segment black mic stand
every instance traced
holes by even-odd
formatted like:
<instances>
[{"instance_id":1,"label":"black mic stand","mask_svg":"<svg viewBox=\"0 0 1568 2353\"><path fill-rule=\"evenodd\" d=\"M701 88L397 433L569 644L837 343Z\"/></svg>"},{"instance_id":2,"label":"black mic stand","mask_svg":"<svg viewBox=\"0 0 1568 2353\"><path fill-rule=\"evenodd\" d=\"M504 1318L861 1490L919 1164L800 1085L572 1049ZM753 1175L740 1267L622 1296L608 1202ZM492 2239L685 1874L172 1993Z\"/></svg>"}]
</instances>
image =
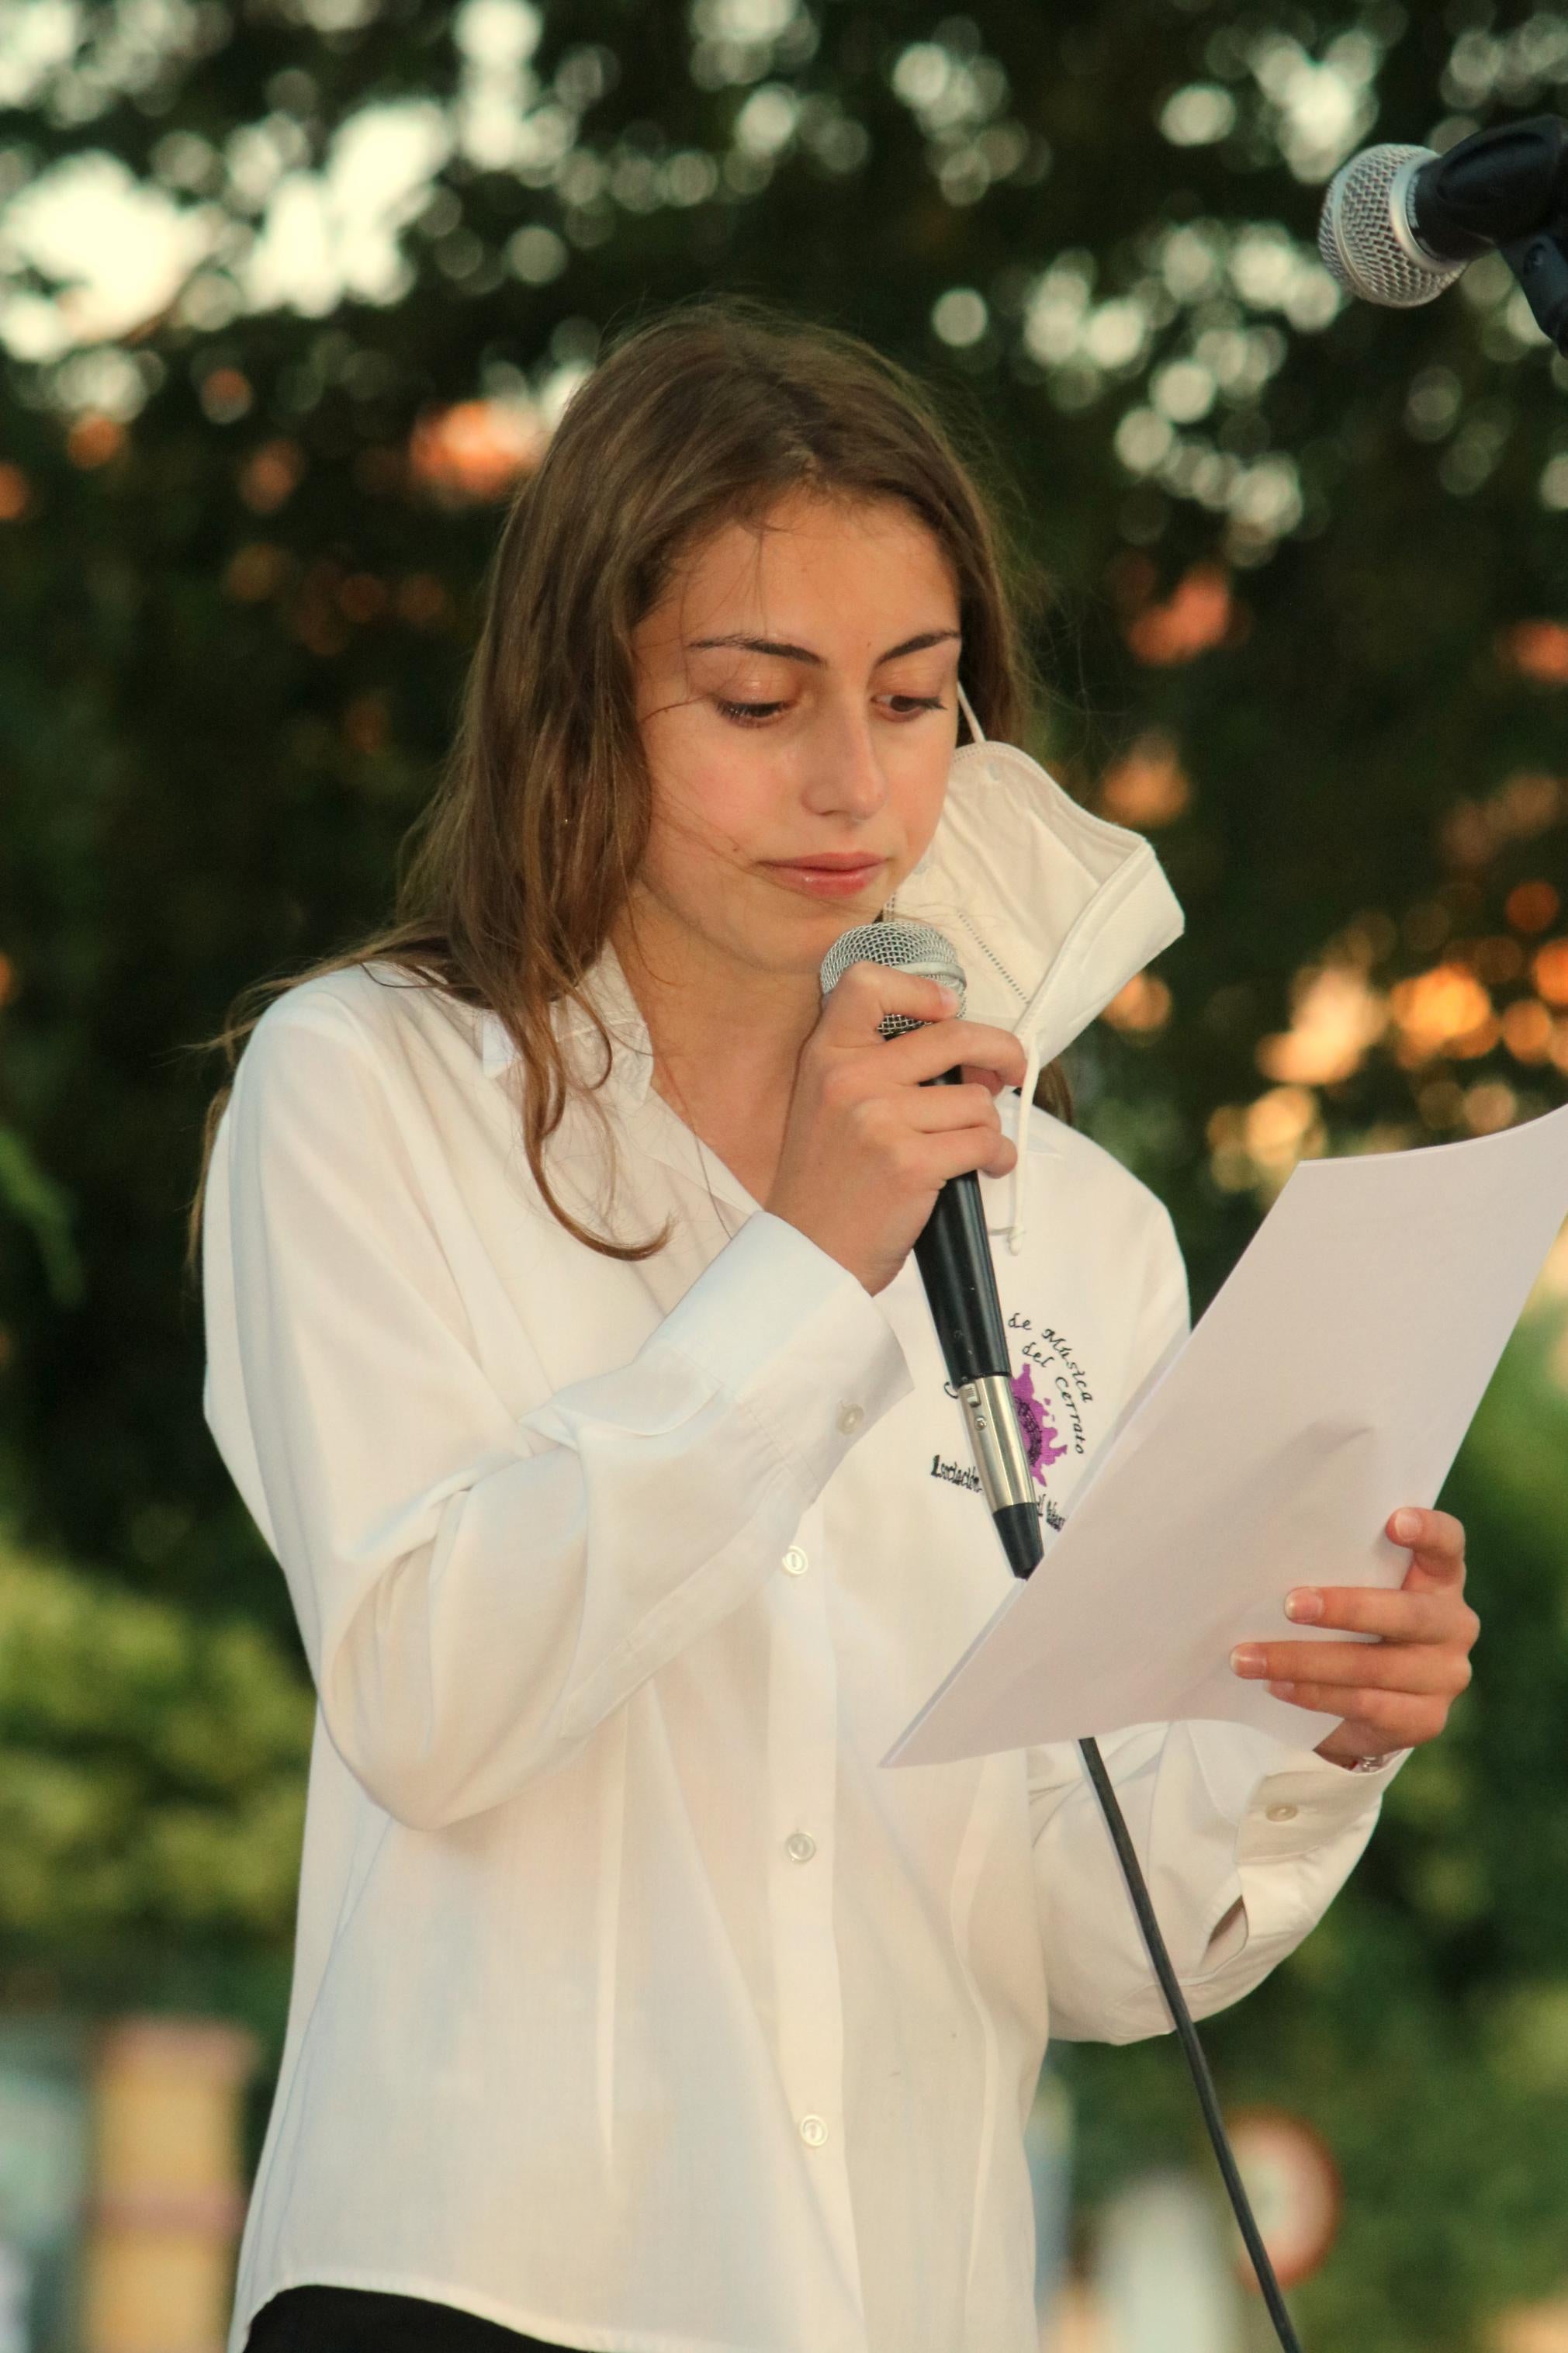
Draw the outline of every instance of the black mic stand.
<instances>
[{"instance_id":1,"label":"black mic stand","mask_svg":"<svg viewBox=\"0 0 1568 2353\"><path fill-rule=\"evenodd\" d=\"M1521 285L1537 322L1559 352L1568 354L1568 122L1554 115L1540 115L1477 131L1423 169L1411 186L1410 227L1419 245L1439 261L1462 263L1479 257L1495 245Z\"/></svg>"},{"instance_id":2,"label":"black mic stand","mask_svg":"<svg viewBox=\"0 0 1568 2353\"><path fill-rule=\"evenodd\" d=\"M1219 2100L1201 2042L1160 1929L1135 1848L1096 1739L1089 1736L1077 1744L1115 1849L1146 1950L1168 2007L1192 2074L1205 2128L1265 2305L1284 2353L1303 2353L1244 2187L1225 2127ZM1016 1575L1026 1578L1044 1556L1037 1518L1033 1515L1032 1541L1025 1542L1019 1531L1020 1514L1013 1514L997 1529ZM1024 1553L1033 1553L1027 1567L1019 1565Z\"/></svg>"},{"instance_id":3,"label":"black mic stand","mask_svg":"<svg viewBox=\"0 0 1568 2353\"><path fill-rule=\"evenodd\" d=\"M1077 1743L1117 1853L1143 1940L1186 2057L1208 2137L1267 2310L1284 2353L1303 2353L1244 2187L1225 2127L1219 2100L1197 2032L1163 1937L1130 1833L1096 1740L1089 1736Z\"/></svg>"},{"instance_id":4,"label":"black mic stand","mask_svg":"<svg viewBox=\"0 0 1568 2353\"><path fill-rule=\"evenodd\" d=\"M951 1386L963 1410L980 1484L1014 1575L1026 1579L1043 1558L1044 1546L1032 1478L1010 1390L1011 1362L993 1269L977 1176L972 1172L947 1180L913 1250L930 1302ZM1120 1861L1142 1936L1192 2071L1204 2121L1267 2308L1284 2353L1302 2353L1231 2150L1212 2076L1163 1937L1130 1833L1096 1740L1091 1736L1077 1743ZM954 1068L922 1084L963 1083L962 1069ZM914 1026L904 1017L891 1017L901 1027Z\"/></svg>"},{"instance_id":5,"label":"black mic stand","mask_svg":"<svg viewBox=\"0 0 1568 2353\"><path fill-rule=\"evenodd\" d=\"M1568 211L1567 207L1550 225L1499 248L1524 292L1538 324L1562 354L1568 355Z\"/></svg>"}]
</instances>

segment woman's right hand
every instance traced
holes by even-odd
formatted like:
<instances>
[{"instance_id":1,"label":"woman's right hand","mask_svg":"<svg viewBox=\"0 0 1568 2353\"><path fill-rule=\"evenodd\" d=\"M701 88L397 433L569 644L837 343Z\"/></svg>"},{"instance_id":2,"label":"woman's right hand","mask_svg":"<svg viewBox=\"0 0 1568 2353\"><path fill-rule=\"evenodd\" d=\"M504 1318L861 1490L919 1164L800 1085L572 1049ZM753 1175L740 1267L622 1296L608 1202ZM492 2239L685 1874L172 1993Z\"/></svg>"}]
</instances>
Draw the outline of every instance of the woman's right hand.
<instances>
[{"instance_id":1,"label":"woman's right hand","mask_svg":"<svg viewBox=\"0 0 1568 2353\"><path fill-rule=\"evenodd\" d=\"M806 1235L876 1294L892 1280L924 1226L944 1180L969 1170L1004 1176L1016 1165L1016 1146L1003 1133L994 1096L1003 1085L1020 1085L1026 1062L1021 1041L1004 1029L952 1018L951 997L932 980L899 969L862 961L847 967L826 1000L821 1017L801 1051L775 1180L763 1207ZM882 1039L878 1025L888 1013L911 1016L926 1026L889 1039ZM924 1085L957 1063L965 1072L961 1084Z\"/></svg>"}]
</instances>

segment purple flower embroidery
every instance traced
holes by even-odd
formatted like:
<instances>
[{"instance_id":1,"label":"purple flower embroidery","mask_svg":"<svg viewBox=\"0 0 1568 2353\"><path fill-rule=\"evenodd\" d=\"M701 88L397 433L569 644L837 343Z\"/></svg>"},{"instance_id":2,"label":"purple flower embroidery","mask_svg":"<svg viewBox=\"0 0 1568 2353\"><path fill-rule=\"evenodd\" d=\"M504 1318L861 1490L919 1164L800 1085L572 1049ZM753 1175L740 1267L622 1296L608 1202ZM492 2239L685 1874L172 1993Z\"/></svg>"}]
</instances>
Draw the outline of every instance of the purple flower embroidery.
<instances>
[{"instance_id":1,"label":"purple flower embroidery","mask_svg":"<svg viewBox=\"0 0 1568 2353\"><path fill-rule=\"evenodd\" d=\"M1066 1444L1058 1441L1058 1430L1047 1420L1042 1401L1037 1398L1034 1388L1032 1365L1026 1363L1020 1375L1009 1382L1032 1473L1037 1483L1045 1485L1045 1471L1068 1452Z\"/></svg>"}]
</instances>

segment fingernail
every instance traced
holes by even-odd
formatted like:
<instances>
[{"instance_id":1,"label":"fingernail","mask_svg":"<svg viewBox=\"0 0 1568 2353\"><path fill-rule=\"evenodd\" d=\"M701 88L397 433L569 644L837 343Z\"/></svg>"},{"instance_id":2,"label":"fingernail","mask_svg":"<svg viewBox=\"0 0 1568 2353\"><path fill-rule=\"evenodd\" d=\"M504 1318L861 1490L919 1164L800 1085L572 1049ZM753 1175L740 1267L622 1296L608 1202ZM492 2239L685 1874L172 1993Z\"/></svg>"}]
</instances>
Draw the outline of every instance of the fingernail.
<instances>
[{"instance_id":1,"label":"fingernail","mask_svg":"<svg viewBox=\"0 0 1568 2353\"><path fill-rule=\"evenodd\" d=\"M1268 1687L1271 1694L1282 1700L1290 1700L1294 1695L1297 1687L1293 1682L1271 1682Z\"/></svg>"},{"instance_id":2,"label":"fingernail","mask_svg":"<svg viewBox=\"0 0 1568 2353\"><path fill-rule=\"evenodd\" d=\"M1324 1607L1322 1596L1311 1588L1296 1588L1288 1594L1284 1604L1285 1613L1291 1620L1301 1621L1317 1620L1322 1617Z\"/></svg>"},{"instance_id":3,"label":"fingernail","mask_svg":"<svg viewBox=\"0 0 1568 2353\"><path fill-rule=\"evenodd\" d=\"M1262 1647L1255 1644L1242 1644L1234 1647L1230 1654L1230 1663L1234 1672L1242 1675L1262 1673L1266 1663Z\"/></svg>"},{"instance_id":4,"label":"fingernail","mask_svg":"<svg viewBox=\"0 0 1568 2353\"><path fill-rule=\"evenodd\" d=\"M956 992L943 984L936 984L943 1004L944 1010L950 1014L955 1011L958 1004L958 999Z\"/></svg>"},{"instance_id":5,"label":"fingernail","mask_svg":"<svg viewBox=\"0 0 1568 2353\"><path fill-rule=\"evenodd\" d=\"M1420 1526L1420 1515L1413 1510L1401 1510L1394 1514L1393 1524L1394 1532L1396 1538L1403 1541L1412 1540L1418 1535Z\"/></svg>"}]
</instances>

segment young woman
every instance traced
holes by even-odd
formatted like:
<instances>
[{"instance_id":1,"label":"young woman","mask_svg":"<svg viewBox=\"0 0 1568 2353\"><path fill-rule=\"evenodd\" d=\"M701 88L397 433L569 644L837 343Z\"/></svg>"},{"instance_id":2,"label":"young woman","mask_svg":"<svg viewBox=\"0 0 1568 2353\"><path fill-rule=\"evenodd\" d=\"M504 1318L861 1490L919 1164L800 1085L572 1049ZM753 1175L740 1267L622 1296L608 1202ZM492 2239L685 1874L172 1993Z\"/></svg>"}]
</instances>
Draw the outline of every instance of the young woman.
<instances>
[{"instance_id":1,"label":"young woman","mask_svg":"<svg viewBox=\"0 0 1568 2353\"><path fill-rule=\"evenodd\" d=\"M1149 1192L1070 1124L1058 1072L1036 1072L1180 925L1147 844L1082 812L1021 749L1023 667L994 520L917 382L855 339L732 299L677 309L626 335L579 390L503 531L455 757L394 928L274 994L214 1109L202 1238L211 1430L289 1587L319 1694L287 2044L242 2249L229 2352L533 2344L636 2353L1023 2353L1035 2347L1031 2199L1020 2131L1049 2035L1124 2041L1168 2027L1097 1808L1070 1745L890 1772L877 1761L1009 1589L910 1250L946 1177L981 1171L1042 1513L1057 1525L1095 1448L1185 1328L1185 1282L1168 1217ZM1389 1529L1415 1556L1402 1592L1303 1595L1296 1612L1383 1641L1270 1645L1239 1665L1342 1720L1315 1749L1215 1722L1140 1725L1103 1743L1194 2011L1232 2003L1302 1940L1352 1867L1402 1757L1440 1729L1475 1638L1457 1524L1419 1510ZM841 932L891 910L936 922L967 967L966 1017L928 980L858 964L820 1005L820 960ZM883 1043L889 1010L923 1026Z\"/></svg>"}]
</instances>

